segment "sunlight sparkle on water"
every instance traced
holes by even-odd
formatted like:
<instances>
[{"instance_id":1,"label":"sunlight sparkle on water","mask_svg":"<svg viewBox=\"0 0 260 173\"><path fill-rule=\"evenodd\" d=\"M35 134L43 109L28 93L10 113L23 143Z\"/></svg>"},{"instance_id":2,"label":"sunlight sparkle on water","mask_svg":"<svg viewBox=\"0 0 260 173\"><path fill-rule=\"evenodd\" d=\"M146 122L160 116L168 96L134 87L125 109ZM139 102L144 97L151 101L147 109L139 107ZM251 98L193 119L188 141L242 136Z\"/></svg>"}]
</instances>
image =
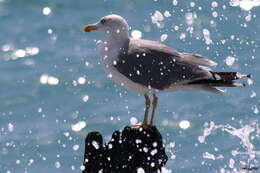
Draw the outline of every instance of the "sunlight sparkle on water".
<instances>
[{"instance_id":1,"label":"sunlight sparkle on water","mask_svg":"<svg viewBox=\"0 0 260 173\"><path fill-rule=\"evenodd\" d=\"M78 83L81 85L83 85L86 81L85 77L79 77L78 79Z\"/></svg>"},{"instance_id":2,"label":"sunlight sparkle on water","mask_svg":"<svg viewBox=\"0 0 260 173\"><path fill-rule=\"evenodd\" d=\"M50 76L46 74L44 74L40 77L40 81L42 84L57 85L59 84L59 79L53 76Z\"/></svg>"},{"instance_id":3,"label":"sunlight sparkle on water","mask_svg":"<svg viewBox=\"0 0 260 173\"><path fill-rule=\"evenodd\" d=\"M11 60L10 59L15 60L19 58L23 58L27 56L31 56L35 55L39 53L39 48L37 47L27 47L24 49L16 49L15 51L14 47L13 47L9 45L5 45L1 47L3 48L1 49L5 52L7 52L13 50L12 55L10 58L7 58L7 60Z\"/></svg>"},{"instance_id":4,"label":"sunlight sparkle on water","mask_svg":"<svg viewBox=\"0 0 260 173\"><path fill-rule=\"evenodd\" d=\"M27 47L25 48L26 54L33 56L31 55L35 55L39 53L39 48L37 47Z\"/></svg>"},{"instance_id":5,"label":"sunlight sparkle on water","mask_svg":"<svg viewBox=\"0 0 260 173\"><path fill-rule=\"evenodd\" d=\"M179 126L180 128L185 130L189 128L190 126L190 122L186 120L183 120L179 122Z\"/></svg>"},{"instance_id":6,"label":"sunlight sparkle on water","mask_svg":"<svg viewBox=\"0 0 260 173\"><path fill-rule=\"evenodd\" d=\"M77 123L72 125L71 128L72 130L76 132L80 131L84 128L86 127L86 122L82 121L80 121Z\"/></svg>"},{"instance_id":7,"label":"sunlight sparkle on water","mask_svg":"<svg viewBox=\"0 0 260 173\"><path fill-rule=\"evenodd\" d=\"M52 12L50 7L44 7L42 11L43 14L46 15L50 15L51 13Z\"/></svg>"},{"instance_id":8,"label":"sunlight sparkle on water","mask_svg":"<svg viewBox=\"0 0 260 173\"><path fill-rule=\"evenodd\" d=\"M22 58L26 56L26 54L25 50L21 49L19 49L15 51L13 55L18 58Z\"/></svg>"}]
</instances>

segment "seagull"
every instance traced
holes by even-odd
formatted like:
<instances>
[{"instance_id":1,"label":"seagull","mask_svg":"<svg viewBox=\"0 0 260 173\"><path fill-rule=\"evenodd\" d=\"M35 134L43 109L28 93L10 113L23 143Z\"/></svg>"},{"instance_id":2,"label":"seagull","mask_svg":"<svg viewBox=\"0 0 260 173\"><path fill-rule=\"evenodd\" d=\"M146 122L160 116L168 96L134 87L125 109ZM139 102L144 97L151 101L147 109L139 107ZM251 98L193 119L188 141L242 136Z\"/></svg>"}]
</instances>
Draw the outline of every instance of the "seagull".
<instances>
[{"instance_id":1,"label":"seagull","mask_svg":"<svg viewBox=\"0 0 260 173\"><path fill-rule=\"evenodd\" d=\"M209 68L218 64L213 61L196 54L180 52L161 43L155 41L139 39L129 37L129 26L126 20L123 17L113 14L102 17L97 23L87 25L83 28L85 32L99 31L104 33L106 37L104 40L96 42L100 53L102 66L108 77L121 86L133 92L143 94L145 99L145 108L143 124L140 125L144 127L152 126L154 122L156 109L158 101L158 97L155 95L159 92L169 92L182 91L201 90L208 91L214 93L223 93L223 90L216 87L238 87L246 85L234 81L243 78L247 78L251 76L248 74L243 74L236 72L214 72ZM150 121L148 121L151 102L149 97L150 93L153 97L152 106L152 111Z\"/></svg>"}]
</instances>

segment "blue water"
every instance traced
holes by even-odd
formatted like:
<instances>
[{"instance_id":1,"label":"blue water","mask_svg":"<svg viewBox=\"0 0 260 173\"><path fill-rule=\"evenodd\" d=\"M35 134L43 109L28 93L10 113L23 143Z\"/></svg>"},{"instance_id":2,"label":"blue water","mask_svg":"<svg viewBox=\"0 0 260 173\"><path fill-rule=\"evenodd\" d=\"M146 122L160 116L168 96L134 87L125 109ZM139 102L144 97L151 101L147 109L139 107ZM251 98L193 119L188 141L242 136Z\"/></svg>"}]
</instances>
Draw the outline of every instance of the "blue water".
<instances>
[{"instance_id":1,"label":"blue water","mask_svg":"<svg viewBox=\"0 0 260 173\"><path fill-rule=\"evenodd\" d=\"M218 65L214 70L236 71L253 74L252 80L243 81L250 84L243 88L227 88L225 94L219 95L203 92L190 92L164 93L158 94L159 100L156 121L156 125L162 134L169 158L166 168L169 172L187 173L194 172L198 173L219 172L243 172L242 167L245 165L260 166L259 117L260 101L259 97L260 91L259 79L260 67L260 39L259 35L260 27L260 6L247 11L237 6L231 6L228 1L211 1L207 0L179 1L174 5L172 1L103 0L90 1L82 0L49 0L45 1L33 0L0 0L0 118L0 173L38 173L53 172L58 173L81 172L80 167L83 161L84 143L84 136L91 131L100 131L108 142L112 132L130 124L130 119L134 117L141 121L143 117L144 103L143 96L127 91L107 79L99 63L99 57L96 48L96 40L102 39L102 33L85 33L81 30L85 24L94 23L102 16L113 13L119 14L127 19L132 30L138 30L142 32L142 38L159 41L162 34L169 35L164 43L180 51L199 53L216 61ZM163 14L166 10L170 12L171 17L164 17L161 28L152 23L151 16L157 11ZM71 128L79 122L86 122L86 127L77 132ZM210 43L206 44L203 34L206 28L210 33ZM188 121L191 125L186 129L180 128L179 123L184 120ZM225 59L229 56L234 57L236 61L232 65L228 66ZM192 14L192 24L185 20ZM187 28L193 28L192 34Z\"/></svg>"}]
</instances>

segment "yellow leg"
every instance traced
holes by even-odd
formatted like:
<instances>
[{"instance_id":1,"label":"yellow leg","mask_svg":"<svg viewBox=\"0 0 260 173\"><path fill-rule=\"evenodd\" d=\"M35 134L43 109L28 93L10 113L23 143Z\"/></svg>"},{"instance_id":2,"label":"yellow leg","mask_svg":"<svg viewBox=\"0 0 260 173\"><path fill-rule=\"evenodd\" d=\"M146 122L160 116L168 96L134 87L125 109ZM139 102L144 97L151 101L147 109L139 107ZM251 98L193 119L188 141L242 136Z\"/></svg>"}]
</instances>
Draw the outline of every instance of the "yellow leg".
<instances>
[{"instance_id":1,"label":"yellow leg","mask_svg":"<svg viewBox=\"0 0 260 173\"><path fill-rule=\"evenodd\" d=\"M153 125L153 123L155 116L156 109L158 101L158 97L154 94L153 95L153 101L152 106L153 104L152 114L150 122L150 125Z\"/></svg>"},{"instance_id":2,"label":"yellow leg","mask_svg":"<svg viewBox=\"0 0 260 173\"><path fill-rule=\"evenodd\" d=\"M146 94L144 94L146 107L145 108L144 119L143 123L144 125L148 125L148 117L150 106L150 100L148 95Z\"/></svg>"}]
</instances>

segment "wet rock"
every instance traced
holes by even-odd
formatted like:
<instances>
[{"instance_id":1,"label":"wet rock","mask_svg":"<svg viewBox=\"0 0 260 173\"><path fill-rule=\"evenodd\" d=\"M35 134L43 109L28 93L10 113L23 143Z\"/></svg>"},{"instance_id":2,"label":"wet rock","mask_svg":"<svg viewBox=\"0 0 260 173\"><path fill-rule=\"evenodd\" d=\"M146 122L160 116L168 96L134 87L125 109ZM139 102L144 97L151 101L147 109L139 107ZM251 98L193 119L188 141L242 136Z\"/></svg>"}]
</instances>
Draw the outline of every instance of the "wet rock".
<instances>
[{"instance_id":1,"label":"wet rock","mask_svg":"<svg viewBox=\"0 0 260 173\"><path fill-rule=\"evenodd\" d=\"M137 173L138 168L142 168L146 173L152 172L156 172L162 168L166 163L168 158L165 152L162 141L162 137L158 129L154 126L146 128L132 128L127 126L121 131L115 131L112 135L111 140L107 144L103 144L102 135L98 132L92 132L88 134L86 138L86 142L84 158L84 163L85 169L82 173L97 173L101 172L106 173Z\"/></svg>"}]
</instances>

